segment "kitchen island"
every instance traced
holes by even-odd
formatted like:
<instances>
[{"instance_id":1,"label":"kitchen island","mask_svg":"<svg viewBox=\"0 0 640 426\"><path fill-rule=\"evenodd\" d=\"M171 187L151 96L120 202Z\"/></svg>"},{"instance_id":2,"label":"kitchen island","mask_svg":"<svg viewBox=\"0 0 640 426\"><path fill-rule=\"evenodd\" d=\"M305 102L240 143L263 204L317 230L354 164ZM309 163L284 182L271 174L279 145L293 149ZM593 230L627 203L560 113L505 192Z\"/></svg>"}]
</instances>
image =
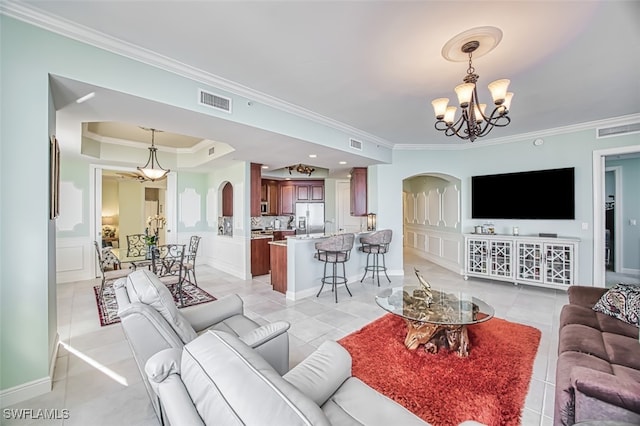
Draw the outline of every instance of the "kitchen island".
<instances>
[{"instance_id":1,"label":"kitchen island","mask_svg":"<svg viewBox=\"0 0 640 426\"><path fill-rule=\"evenodd\" d=\"M321 279L324 273L324 262L319 261L313 256L316 254L315 243L330 236L323 234L310 234L308 235L298 235L286 237L286 268L287 272L286 287L286 299L297 300L316 294L321 286ZM360 237L370 232L355 233L355 240L349 261L345 263L346 275L349 283L359 282L363 275L366 264L366 254L359 250L360 244ZM325 286L323 293L331 292L331 286ZM341 289L342 285L338 285L338 291L343 292L348 296L345 289ZM322 294L318 297L328 297ZM339 266L340 274L343 269Z\"/></svg>"}]
</instances>

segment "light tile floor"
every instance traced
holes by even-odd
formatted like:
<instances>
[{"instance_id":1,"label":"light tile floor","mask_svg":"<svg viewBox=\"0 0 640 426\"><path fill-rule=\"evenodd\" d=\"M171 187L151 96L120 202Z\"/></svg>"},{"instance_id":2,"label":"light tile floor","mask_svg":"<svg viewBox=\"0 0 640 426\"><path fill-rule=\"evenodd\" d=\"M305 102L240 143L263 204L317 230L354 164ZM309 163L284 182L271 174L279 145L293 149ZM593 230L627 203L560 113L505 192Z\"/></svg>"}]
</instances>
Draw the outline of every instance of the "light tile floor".
<instances>
[{"instance_id":1,"label":"light tile floor","mask_svg":"<svg viewBox=\"0 0 640 426\"><path fill-rule=\"evenodd\" d=\"M100 327L92 288L99 281L91 280L58 285L58 327L61 343L55 368L53 389L50 393L7 408L46 409L69 409L69 419L27 421L2 418L2 425L60 425L158 425L120 324ZM355 282L348 285L354 297L349 297L344 288L338 287L339 303L335 303L330 291L295 302L286 300L283 294L272 291L268 275L249 280L242 280L206 266L198 266L197 271L200 286L218 298L235 292L243 298L246 314L261 324L277 320L290 321L290 365L294 366L327 339L337 340L383 315L384 311L375 304L374 297L379 290L369 277L364 283ZM533 326L541 330L542 335L522 418L522 425L552 425L554 388L559 311L568 299L564 291L485 280L471 279L466 281L460 276L425 260L405 253L405 277L391 276L392 283L381 280L381 287L418 283L412 268L417 267L434 287L472 291L474 295L494 306L497 317Z\"/></svg>"}]
</instances>

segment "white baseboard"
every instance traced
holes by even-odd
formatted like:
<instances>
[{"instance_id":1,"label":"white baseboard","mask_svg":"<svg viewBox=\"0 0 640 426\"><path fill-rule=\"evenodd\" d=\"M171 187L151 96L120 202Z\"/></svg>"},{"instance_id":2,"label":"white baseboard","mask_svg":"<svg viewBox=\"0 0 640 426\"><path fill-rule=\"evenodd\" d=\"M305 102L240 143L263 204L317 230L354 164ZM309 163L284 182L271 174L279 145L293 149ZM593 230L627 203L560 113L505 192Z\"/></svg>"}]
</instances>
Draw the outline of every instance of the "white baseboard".
<instances>
[{"instance_id":1,"label":"white baseboard","mask_svg":"<svg viewBox=\"0 0 640 426\"><path fill-rule=\"evenodd\" d=\"M51 377L46 377L39 379L4 390L0 391L0 395L1 407L4 408L27 400L50 392L52 388L52 382Z\"/></svg>"},{"instance_id":2,"label":"white baseboard","mask_svg":"<svg viewBox=\"0 0 640 426\"><path fill-rule=\"evenodd\" d=\"M53 378L58 351L58 346L59 335L56 334L54 347L51 354L49 372L48 376L7 389L0 391L0 408L4 408L27 400L50 392L52 389Z\"/></svg>"}]
</instances>

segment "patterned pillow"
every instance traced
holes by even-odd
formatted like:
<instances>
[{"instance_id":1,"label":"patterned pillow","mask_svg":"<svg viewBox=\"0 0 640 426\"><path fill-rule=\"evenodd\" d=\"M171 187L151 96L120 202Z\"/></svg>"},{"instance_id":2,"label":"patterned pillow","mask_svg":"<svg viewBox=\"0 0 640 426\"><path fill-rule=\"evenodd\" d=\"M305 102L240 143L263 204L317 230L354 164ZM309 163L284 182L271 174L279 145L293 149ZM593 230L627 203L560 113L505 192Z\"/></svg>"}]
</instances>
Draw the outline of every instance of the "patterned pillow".
<instances>
[{"instance_id":1,"label":"patterned pillow","mask_svg":"<svg viewBox=\"0 0 640 426\"><path fill-rule=\"evenodd\" d=\"M619 283L605 293L593 307L593 310L599 312L612 316L627 323L640 326L640 284L631 284Z\"/></svg>"}]
</instances>

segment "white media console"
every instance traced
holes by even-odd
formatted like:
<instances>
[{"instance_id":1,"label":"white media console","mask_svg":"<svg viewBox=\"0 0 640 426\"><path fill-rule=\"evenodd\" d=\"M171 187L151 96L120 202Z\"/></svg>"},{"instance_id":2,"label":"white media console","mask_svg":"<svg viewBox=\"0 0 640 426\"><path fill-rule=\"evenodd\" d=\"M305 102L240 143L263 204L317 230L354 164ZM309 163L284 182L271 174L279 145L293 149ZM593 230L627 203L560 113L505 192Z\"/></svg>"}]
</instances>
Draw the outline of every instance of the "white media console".
<instances>
[{"instance_id":1,"label":"white media console","mask_svg":"<svg viewBox=\"0 0 640 426\"><path fill-rule=\"evenodd\" d=\"M516 284L525 284L560 289L566 289L577 282L577 266L579 238L557 237L520 236L489 234L464 234L465 240L465 281L470 276L512 282Z\"/></svg>"}]
</instances>

